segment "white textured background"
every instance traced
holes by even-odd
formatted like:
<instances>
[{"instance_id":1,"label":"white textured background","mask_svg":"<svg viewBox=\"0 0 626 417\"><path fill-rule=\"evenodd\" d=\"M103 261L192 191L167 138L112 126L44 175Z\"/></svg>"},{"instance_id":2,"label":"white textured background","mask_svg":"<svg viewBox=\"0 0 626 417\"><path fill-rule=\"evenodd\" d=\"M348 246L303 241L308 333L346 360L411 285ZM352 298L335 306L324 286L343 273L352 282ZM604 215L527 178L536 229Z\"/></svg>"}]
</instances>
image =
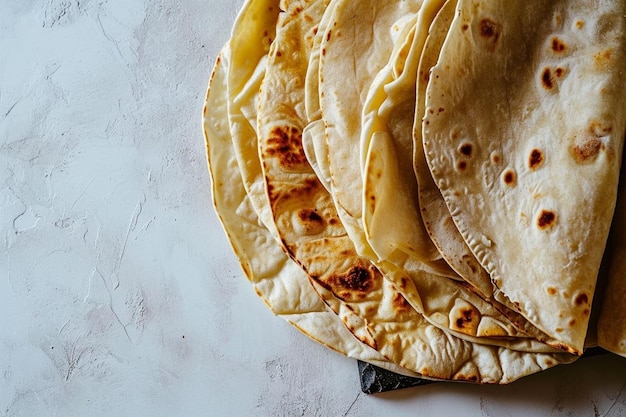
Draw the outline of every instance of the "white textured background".
<instances>
[{"instance_id":1,"label":"white textured background","mask_svg":"<svg viewBox=\"0 0 626 417\"><path fill-rule=\"evenodd\" d=\"M226 39L242 0L0 0L0 416L425 416L448 415L481 416L618 416L626 414L626 360L610 357L589 359L500 388L440 384L376 396L360 394L356 363L315 344L269 312L244 279L212 210L200 119L206 84L215 55Z\"/></svg>"}]
</instances>

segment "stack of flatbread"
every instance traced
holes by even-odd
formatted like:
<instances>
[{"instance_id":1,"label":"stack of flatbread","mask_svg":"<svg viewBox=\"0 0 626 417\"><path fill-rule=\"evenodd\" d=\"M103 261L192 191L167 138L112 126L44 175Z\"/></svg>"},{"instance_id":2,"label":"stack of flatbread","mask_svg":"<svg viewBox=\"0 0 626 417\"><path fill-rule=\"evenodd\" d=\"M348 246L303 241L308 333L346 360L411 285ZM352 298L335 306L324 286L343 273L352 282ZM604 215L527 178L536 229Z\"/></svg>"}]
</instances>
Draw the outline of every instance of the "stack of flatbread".
<instances>
[{"instance_id":1,"label":"stack of flatbread","mask_svg":"<svg viewBox=\"0 0 626 417\"><path fill-rule=\"evenodd\" d=\"M506 1L501 0L247 0L212 72L203 118L215 208L248 279L271 310L313 338L339 352L401 373L439 380L502 384L578 358L587 347L598 345L626 357L626 237L626 191L618 192L626 119L626 2L607 0Z\"/></svg>"}]
</instances>

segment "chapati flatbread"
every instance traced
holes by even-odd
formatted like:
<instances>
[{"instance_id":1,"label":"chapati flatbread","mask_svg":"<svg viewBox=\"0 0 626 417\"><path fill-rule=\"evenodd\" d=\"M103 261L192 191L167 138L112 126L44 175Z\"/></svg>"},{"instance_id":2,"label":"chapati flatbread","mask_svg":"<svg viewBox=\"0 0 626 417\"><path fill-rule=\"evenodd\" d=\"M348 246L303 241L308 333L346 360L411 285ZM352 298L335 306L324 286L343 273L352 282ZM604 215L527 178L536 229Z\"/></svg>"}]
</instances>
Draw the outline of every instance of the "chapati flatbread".
<instances>
[{"instance_id":1,"label":"chapati flatbread","mask_svg":"<svg viewBox=\"0 0 626 417\"><path fill-rule=\"evenodd\" d=\"M429 28L446 0L425 0L418 13L410 35L401 39L388 64L377 74L370 87L362 111L362 125L360 131L361 164L363 181L362 202L364 231L370 244L381 260L392 259L394 250L426 263L437 261L448 266L426 232L419 211L418 190L413 168L413 127L415 110L417 69ZM345 146L350 146L344 137Z\"/></svg>"},{"instance_id":2,"label":"chapati flatbread","mask_svg":"<svg viewBox=\"0 0 626 417\"><path fill-rule=\"evenodd\" d=\"M624 6L604 1L591 11L583 1L521 4L459 1L452 21L453 0L356 3L345 0L249 0L240 13L230 41L216 64L206 102L204 123L215 208L246 274L270 309L314 339L345 354L403 373L444 380L503 383L576 359L581 351L598 267L612 213L625 128L626 98L620 98L624 65ZM614 317L624 297L620 295L599 322L598 339L620 353L625 330ZM443 227L430 227L435 212L455 221ZM615 294L621 294L617 260L611 277ZM381 215L395 208L404 215L398 223ZM357 136L358 141L336 141L339 130ZM411 149L413 129L418 147L423 139L425 155ZM526 222L503 214L527 210ZM437 63L425 89L426 68ZM367 207L370 196L383 204ZM431 213L420 216L418 202ZM415 129L424 113L423 132ZM524 203L539 213L534 220ZM559 175L564 171L577 173L569 179ZM431 203L423 188L437 198ZM565 111L580 110L574 119ZM418 181L412 184L413 164ZM415 240L415 227L423 233ZM534 202L524 196L534 192Z\"/></svg>"},{"instance_id":3,"label":"chapati flatbread","mask_svg":"<svg viewBox=\"0 0 626 417\"><path fill-rule=\"evenodd\" d=\"M227 67L228 121L235 153L245 188L253 206L264 224L276 235L275 227L266 200L262 169L259 162L256 137L257 100L259 88L264 76L269 49L275 37L280 5L280 0L246 0L235 22L229 44L228 55L224 54L222 59L228 59L229 63Z\"/></svg>"},{"instance_id":4,"label":"chapati flatbread","mask_svg":"<svg viewBox=\"0 0 626 417\"><path fill-rule=\"evenodd\" d=\"M601 1L592 3L583 1L523 2L459 0L456 17L431 76L428 88L423 132L425 152L432 175L446 202L459 231L498 289L495 298L512 304L534 325L557 341L555 345L576 354L582 353L596 280L614 207L623 145L626 103L623 93L626 46L624 42L626 7L625 2Z\"/></svg>"},{"instance_id":5,"label":"chapati flatbread","mask_svg":"<svg viewBox=\"0 0 626 417\"><path fill-rule=\"evenodd\" d=\"M331 298L324 300L330 305L339 300L341 308L334 308L346 323L341 309L355 313L361 318L366 330L347 324L356 336L395 363L425 376L438 379L473 380L484 382L508 382L519 377L574 358L568 354L527 352L537 347L533 339L507 340L507 347L482 345L457 338L430 323L418 313L370 261L359 256L338 219L332 199L305 158L300 138L306 116L303 108L304 90L301 83L306 77L310 43L304 42L314 31L316 20L311 16L319 16L323 2L292 2L280 17L276 39L272 45L259 99L257 126L260 154L271 209L279 236L287 254L299 264L315 282L327 289ZM455 305L450 311L467 311L468 305ZM442 354L447 360L439 360Z\"/></svg>"},{"instance_id":6,"label":"chapati flatbread","mask_svg":"<svg viewBox=\"0 0 626 417\"><path fill-rule=\"evenodd\" d=\"M490 298L493 293L493 287L489 276L472 253L455 226L442 195L434 182L425 158L422 139L422 120L424 116L426 91L430 75L431 68L436 65L442 45L446 38L456 11L457 0L449 0L442 8L430 28L420 60L416 83L416 107L413 128L413 161L418 189L417 195L422 219L428 234L446 262L456 271L459 276L470 284L485 297Z\"/></svg>"},{"instance_id":7,"label":"chapati flatbread","mask_svg":"<svg viewBox=\"0 0 626 417\"><path fill-rule=\"evenodd\" d=\"M246 192L238 165L228 126L227 66L230 49L228 44L219 56L212 74L205 105L203 122L212 186L213 202L228 238L245 274L256 292L276 315L284 319L308 336L340 353L405 375L418 376L387 361L380 353L360 342L350 333L336 314L316 294L303 270L283 252L268 229L260 220Z\"/></svg>"}]
</instances>

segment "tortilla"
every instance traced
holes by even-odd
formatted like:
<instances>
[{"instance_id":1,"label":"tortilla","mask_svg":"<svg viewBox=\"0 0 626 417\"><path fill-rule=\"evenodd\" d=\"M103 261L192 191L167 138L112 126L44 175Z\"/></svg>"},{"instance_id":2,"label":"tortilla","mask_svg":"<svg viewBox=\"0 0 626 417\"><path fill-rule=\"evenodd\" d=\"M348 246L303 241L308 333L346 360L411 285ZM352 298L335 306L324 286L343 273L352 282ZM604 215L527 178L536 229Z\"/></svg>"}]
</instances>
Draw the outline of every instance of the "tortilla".
<instances>
[{"instance_id":1,"label":"tortilla","mask_svg":"<svg viewBox=\"0 0 626 417\"><path fill-rule=\"evenodd\" d=\"M360 216L356 217L345 210L341 200L342 194L332 179L330 164L329 129L328 120L323 118L322 103L327 100L328 96L324 86L324 73L329 71L331 77L335 76L335 69L322 69L323 63L335 64L334 60L328 60L326 56L331 56L337 38L353 36L349 30L343 35L333 36L333 32L341 29L343 20L359 21L366 18L373 24L382 16L386 16L378 27L383 35L376 42L379 54L369 58L370 52L364 44L362 53L355 53L355 67L360 67L359 62L366 63L372 69L359 72L360 84L365 88L370 84L376 70L383 65L391 50L385 43L397 38L404 38L404 32L414 24L417 13L406 15L399 13L406 10L408 5L417 11L421 1L400 2L395 0L361 10L353 16L349 17L350 3L343 0L335 0L326 16L326 22L321 22L315 41L315 46L312 52L305 81L306 105L308 124L303 133L303 144L308 159L331 194L339 216L358 253L362 256L372 259L378 258L366 238ZM355 165L353 173L359 174L357 186L362 182L359 168ZM351 47L337 52L341 54L347 50L356 51L356 49ZM349 104L349 98L343 90L341 98L346 98ZM350 122L350 118L340 119ZM356 155L351 155L356 163ZM361 108L355 104L355 110ZM392 26L385 27L385 22ZM351 89L352 85L345 86ZM397 23L392 19L397 18ZM360 117L360 113L354 116ZM346 5L348 10L346 15Z\"/></svg>"},{"instance_id":2,"label":"tortilla","mask_svg":"<svg viewBox=\"0 0 626 417\"><path fill-rule=\"evenodd\" d=\"M455 15L457 0L448 0L431 25L420 60L417 78L417 99L415 117L413 128L414 148L414 168L418 185L418 196L421 215L429 235L444 259L460 275L458 276L472 286L473 290L510 320L516 327L529 336L555 346L556 341L532 325L515 310L515 306L509 303L505 305L493 299L494 289L490 277L477 260L463 239L452 219L442 195L434 182L425 158L422 139L422 120L425 110L425 96L431 69L437 62L442 45L446 38L452 21Z\"/></svg>"},{"instance_id":3,"label":"tortilla","mask_svg":"<svg viewBox=\"0 0 626 417\"><path fill-rule=\"evenodd\" d=\"M328 305L339 305L335 309L354 335L395 363L427 377L442 379L473 380L487 383L506 382L561 362L572 361L573 356L565 354L526 352L537 348L535 340L507 340L507 347L481 345L457 338L433 325L417 312L369 260L359 256L338 219L332 199L305 158L300 136L306 115L303 109L304 93L301 82L306 76L309 42L299 42L313 32L321 4L314 1L306 4L291 3L279 19L279 28L269 56L266 74L261 87L257 123L260 154L271 209L279 236L286 253L304 269L315 282L329 292L324 298ZM360 317L365 328L354 327L344 315L345 310ZM467 312L468 305L462 303L449 308L452 314Z\"/></svg>"},{"instance_id":4,"label":"tortilla","mask_svg":"<svg viewBox=\"0 0 626 417\"><path fill-rule=\"evenodd\" d=\"M547 347L533 341L510 339L519 337L528 339L528 335L518 330L510 320L466 287L446 280L441 282L428 266L419 261L404 259L401 268L390 262L376 261L360 255L354 244L354 235L346 232L345 214L323 185L306 159L300 134L307 121L302 105L304 99L301 79L306 79L312 43L293 40L313 34L316 22L309 9L293 5L295 12L286 11L270 55L259 101L258 129L260 153L269 200L280 241L290 255L316 280L326 280L325 285L342 299L354 289L337 284L337 277L353 277L357 275L364 280L371 278L378 284L381 272L402 294L405 299L432 324L449 331L456 336L477 343L485 343L533 351L546 351ZM368 291L368 300L376 300L380 296ZM352 308L360 312L364 306L356 302ZM366 294L359 294L355 300L365 301Z\"/></svg>"},{"instance_id":5,"label":"tortilla","mask_svg":"<svg viewBox=\"0 0 626 417\"><path fill-rule=\"evenodd\" d=\"M361 162L363 181L362 203L364 231L370 244L382 261L392 258L395 250L427 264L438 260L447 266L441 259L441 255L426 232L419 212L417 184L413 169L413 126L415 110L417 68L430 25L446 0L424 0L411 33L405 40L401 39L389 62L377 75L369 89L363 108L360 142L361 154L364 158Z\"/></svg>"},{"instance_id":6,"label":"tortilla","mask_svg":"<svg viewBox=\"0 0 626 417\"><path fill-rule=\"evenodd\" d=\"M517 188L533 184L530 173L519 173L524 164L525 138L502 136L498 156L480 148L498 145L476 134L468 156L466 144L446 144L446 123L459 120L481 132L493 126L489 120L495 110L482 106L491 94L508 119L498 121L508 133L522 133L569 132L563 104L547 100L531 88L549 84L567 98L568 108L576 108L571 98L580 97L563 76L589 76L607 88L596 96L585 90L591 101L580 119L599 117L605 126L599 149L569 146L569 157L593 159L572 164L554 147L545 147L536 174L544 172L541 186L570 164L585 180L579 184L586 201L564 202L551 195L559 211L555 224L545 232L558 235L557 243L595 249L611 208L597 211L599 195L615 196L615 165L619 166L624 128L625 104L618 94L623 63L623 19L613 10L599 18L601 31L579 3L547 5L535 4L531 7L564 9L551 21L543 21L544 13L528 13L525 5L497 3L498 13L464 22L473 12L482 13L491 7L479 4L470 11L465 0L460 0L455 20L450 24L450 0L442 10L417 24L419 13L402 15L383 32L375 14L390 4L359 4L365 14L373 13L372 27L339 25L356 6L344 0L305 0L276 2L255 0L245 4L231 39L216 67L205 110L205 130L215 206L234 250L256 290L272 310L311 337L347 355L425 378L501 384L577 358L558 349L579 353L559 332L534 333L525 304L512 319L498 309L516 305L502 286L494 291L499 303L489 298L489 274L504 261L500 246L514 246L527 238L508 222L503 232L487 219L497 207L497 180L508 181L507 173L491 178L492 188L471 187L455 189L465 178L456 171L444 173L445 157L460 154L466 169L479 157L512 165ZM371 194L391 207L396 195L384 195L390 188L416 197L408 176L414 161L395 149L410 149L400 132L411 131L409 119L419 118L421 105L426 116L423 136L428 166L434 177L440 213L454 220L456 227L436 231L437 238L455 240L454 246L433 243L434 256L415 257L396 223L386 230L384 217L363 219L375 212L348 212L343 196L351 191L340 184L357 175L352 191L363 204ZM325 96L352 89L350 83L331 84L324 75L332 74L332 65L377 64L359 73L369 80L355 89L355 102L335 103L342 115L350 114L343 104L366 110L357 116L360 145L332 142L333 126ZM547 79L543 71L535 81L536 69L525 70L514 54L497 54L501 44L511 42L509 28L521 28L517 18L537 27L544 40L533 39L535 35L515 32L537 64L547 48L566 57L563 65L552 56ZM471 254L483 264L483 277L438 273L432 265L444 264L459 254ZM505 93L516 102L526 103L524 118L516 114L517 106L490 90L504 87L497 76L493 87L484 82L489 53L476 47L494 51L492 62L512 80ZM597 227L581 239L572 228L559 232L564 219L574 218L574 211L595 210ZM582 271L557 289L575 302L561 306L563 313L577 310L577 294L568 294L592 268L577 264L582 260L594 262L594 254L571 261ZM353 30L357 46L363 40L363 51L355 49L345 64L335 41ZM599 35L594 44L606 47L593 57L591 47L565 30L567 25ZM389 40L366 60L361 62L373 26L378 39ZM336 150L357 159L358 167L338 171ZM423 70L438 59L424 108ZM458 33L473 33L477 43L482 33L492 44L473 44L474 55ZM486 233L493 245L477 254L473 233ZM377 182L374 170L394 166L396 176ZM464 193L486 199L483 206L463 206ZM416 96L404 95L410 71L417 82ZM549 129L526 121L548 123L547 108L560 117ZM501 274L493 277L497 285L506 280L506 289L522 285ZM541 306L549 323L559 307ZM567 15L574 9L585 12L584 21ZM605 326L606 331L626 331L616 322ZM557 36L545 28L552 23L564 31ZM437 124L439 107L451 120ZM432 37L425 39L424 25L431 20ZM424 221L413 205L406 215ZM518 203L521 197L508 192L506 202ZM465 209L476 220L477 225L463 219ZM522 296L535 297L539 285ZM452 118L446 114L461 101ZM445 155L434 159L433 147ZM432 95L442 91L455 99ZM457 59L473 64L465 68ZM552 347L540 343L547 337ZM577 187L566 183L566 192ZM561 158L553 164L553 152ZM539 242L533 229L529 236ZM607 101L618 111L612 114ZM402 118L396 126L392 117ZM604 167L593 166L602 159ZM472 72L457 74L470 67Z\"/></svg>"},{"instance_id":7,"label":"tortilla","mask_svg":"<svg viewBox=\"0 0 626 417\"><path fill-rule=\"evenodd\" d=\"M321 44L329 24L332 20L335 6L339 0L331 0L319 23L313 39L313 44L311 48L304 84L304 100L306 119L306 124L302 133L302 144L307 160L323 185L330 192L332 187L327 155L327 146L324 123L322 117L319 99L319 64L321 52Z\"/></svg>"},{"instance_id":8,"label":"tortilla","mask_svg":"<svg viewBox=\"0 0 626 417\"><path fill-rule=\"evenodd\" d=\"M406 29L412 26L422 5L422 0L371 2L366 5L348 0L339 0L334 7L332 20L320 44L319 77L319 104L327 138L328 151L326 158L333 187L333 197L349 219L344 220L351 235L352 224L359 229L357 235L363 235L361 195L363 187L359 150L359 134L361 126L361 113L368 89L376 75L388 62L396 39L404 40ZM369 243L357 244L357 249L371 250Z\"/></svg>"},{"instance_id":9,"label":"tortilla","mask_svg":"<svg viewBox=\"0 0 626 417\"><path fill-rule=\"evenodd\" d=\"M230 61L227 66L228 122L235 153L245 188L252 204L264 224L269 228L273 235L277 235L271 214L267 205L262 171L258 156L256 136L257 98L261 82L265 74L267 55L271 44L275 38L276 26L280 9L278 0L265 0L261 1L247 0L243 6L234 25L229 43L228 54L222 53L222 59Z\"/></svg>"},{"instance_id":10,"label":"tortilla","mask_svg":"<svg viewBox=\"0 0 626 417\"><path fill-rule=\"evenodd\" d=\"M420 209L420 214L426 230L431 239L445 260L459 276L474 287L483 297L490 298L493 294L493 287L489 276L472 253L455 226L442 195L433 180L424 153L422 139L422 118L424 117L426 88L430 77L430 70L437 62L441 48L446 37L455 14L457 1L449 0L443 7L432 24L420 59L417 80L416 107L413 128L413 165L418 187L417 197Z\"/></svg>"},{"instance_id":11,"label":"tortilla","mask_svg":"<svg viewBox=\"0 0 626 417\"><path fill-rule=\"evenodd\" d=\"M266 226L261 222L246 192L238 166L228 127L227 100L227 67L230 50L227 44L218 58L212 74L205 105L203 122L212 186L213 203L229 240L245 274L257 293L274 313L287 321L306 335L340 353L403 374L413 376L417 375L390 363L376 351L360 342L350 333L339 318L319 297L313 290L307 276L301 268L285 255Z\"/></svg>"},{"instance_id":12,"label":"tortilla","mask_svg":"<svg viewBox=\"0 0 626 417\"><path fill-rule=\"evenodd\" d=\"M507 310L505 316L493 306L493 300L483 301L464 286L444 281L449 277L461 279L441 269L432 271L432 264L422 256L429 251L428 246L437 251L423 230L419 231L410 225L421 225L412 156L416 82L418 61L428 34L431 21L446 22L439 17L442 1L426 1L420 10L413 25L412 31L406 31L406 39L397 36L389 63L378 73L369 89L363 112L363 126L361 130L361 147L366 150L364 177L364 230L368 232L368 224L372 226L368 240L374 246L372 239L382 242L378 247L378 254L386 246L397 251L390 262L373 259L374 263L413 306L434 324L463 334L455 333L461 337L465 335L487 338L509 336L529 338L527 322ZM494 320L454 320L456 305L469 305L479 316L487 316ZM419 251L412 250L409 242L416 234L423 234L426 241ZM451 2L446 7L446 14L453 16L455 3ZM533 331L532 336L545 341L546 336ZM478 343L496 343L488 341L467 338ZM521 331L517 330L509 320L510 316ZM359 32L353 31L351 36L359 37ZM428 272L444 275L439 278ZM412 284L406 283L410 276ZM376 238L375 231L381 232ZM506 307L498 306L504 311Z\"/></svg>"},{"instance_id":13,"label":"tortilla","mask_svg":"<svg viewBox=\"0 0 626 417\"><path fill-rule=\"evenodd\" d=\"M430 170L459 231L498 289L494 295L499 301L512 303L534 325L557 341L555 346L576 354L582 354L596 280L614 208L623 145L626 105L623 93L626 46L624 40L625 2L602 1L591 3L582 1L522 2L459 0L457 14L430 78L423 129L423 143Z\"/></svg>"}]
</instances>

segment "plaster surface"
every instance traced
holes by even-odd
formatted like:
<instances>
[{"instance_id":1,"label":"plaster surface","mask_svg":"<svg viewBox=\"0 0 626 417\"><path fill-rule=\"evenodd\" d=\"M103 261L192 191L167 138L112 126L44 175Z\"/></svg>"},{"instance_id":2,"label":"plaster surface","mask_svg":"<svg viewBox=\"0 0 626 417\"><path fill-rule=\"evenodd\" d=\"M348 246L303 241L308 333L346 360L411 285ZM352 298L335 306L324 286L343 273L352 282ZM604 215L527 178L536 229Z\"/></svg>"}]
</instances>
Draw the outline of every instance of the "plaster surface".
<instances>
[{"instance_id":1,"label":"plaster surface","mask_svg":"<svg viewBox=\"0 0 626 417\"><path fill-rule=\"evenodd\" d=\"M208 79L216 54L227 39L242 0L1 0L0 5L0 307L0 417L31 416L531 416L618 416L626 414L626 360L610 356L593 358L537 375L502 388L440 383L371 397L360 392L356 362L325 349L270 313L247 282L229 246L212 206L201 124L201 112Z\"/></svg>"}]
</instances>

